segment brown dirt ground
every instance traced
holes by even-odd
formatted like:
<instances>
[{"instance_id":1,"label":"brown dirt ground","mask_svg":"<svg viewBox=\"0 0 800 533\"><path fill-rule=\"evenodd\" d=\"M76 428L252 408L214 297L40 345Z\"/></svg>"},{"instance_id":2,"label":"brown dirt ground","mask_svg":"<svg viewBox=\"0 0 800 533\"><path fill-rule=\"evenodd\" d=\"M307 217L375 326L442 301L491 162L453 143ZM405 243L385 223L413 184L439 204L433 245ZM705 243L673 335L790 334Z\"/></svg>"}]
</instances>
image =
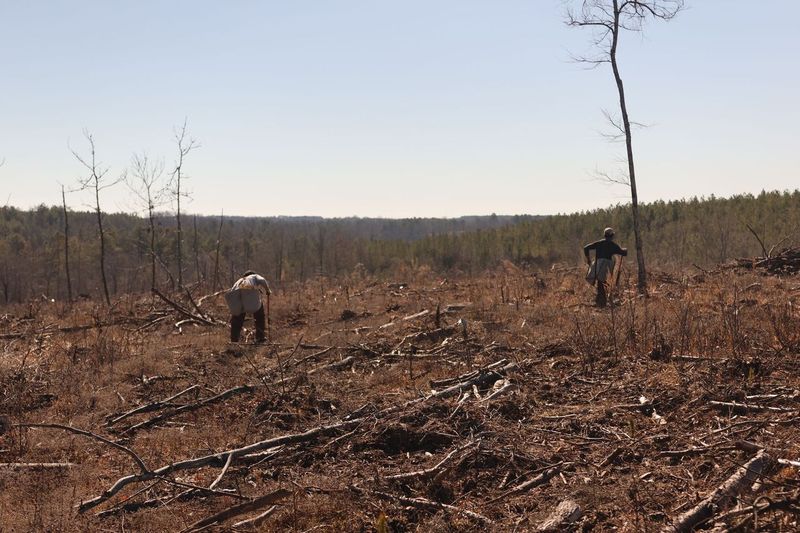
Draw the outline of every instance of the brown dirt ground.
<instances>
[{"instance_id":1,"label":"brown dirt ground","mask_svg":"<svg viewBox=\"0 0 800 533\"><path fill-rule=\"evenodd\" d=\"M639 298L631 288L619 291L619 305L602 311L591 306L592 290L574 269L557 269L535 276L509 267L480 276L441 277L422 270L391 282L356 277L285 286L272 297L272 344L229 345L226 328L173 324L182 318L151 297L120 298L110 311L90 301L72 305L41 302L0 309L0 414L4 415L0 440L0 463L71 462L74 467L48 470L0 466L0 531L178 531L221 510L281 488L291 492L259 528L267 531L522 531L534 529L564 498L571 498L582 508L582 517L571 527L577 531L657 531L703 498L754 455L735 446L742 439L768 447L773 456L798 459L800 319L800 280L727 272L697 276L654 275L650 298ZM131 457L100 441L57 429L21 428L19 423L58 423L90 431L128 446L151 468L337 422L355 411L361 423L304 442L290 443L258 461L234 461L212 494L195 491L176 499L190 485L207 487L221 472L221 464L174 472L163 479L133 483L102 504L80 514L75 506L106 491L120 477L139 472ZM780 465L717 514L756 503L783 502L783 509L727 517L726 528L797 531L798 468ZM402 405L446 387L430 382L459 376L503 359L518 365L504 375L484 374L481 384L449 396ZM127 433L124 428L242 384L254 389ZM171 396L193 385L198 387L163 408L109 425L109 417ZM427 477L392 480L388 476L432 467L455 450L446 468ZM451 509L413 505L401 497L425 499L483 515L490 523ZM743 402L777 409L741 412L713 406L710 401ZM508 490L555 466L551 479L516 494ZM202 304L208 315L226 320L224 304L219 297ZM204 531L228 531L253 512L221 522ZM54 328L110 322L115 325L69 332ZM321 367L348 357L352 364L330 369ZM148 501L154 505L124 511L120 506ZM513 386L487 400L505 379ZM139 329L160 316L168 317L146 329ZM434 322L439 305L441 332ZM427 315L403 320L426 309Z\"/></svg>"}]
</instances>

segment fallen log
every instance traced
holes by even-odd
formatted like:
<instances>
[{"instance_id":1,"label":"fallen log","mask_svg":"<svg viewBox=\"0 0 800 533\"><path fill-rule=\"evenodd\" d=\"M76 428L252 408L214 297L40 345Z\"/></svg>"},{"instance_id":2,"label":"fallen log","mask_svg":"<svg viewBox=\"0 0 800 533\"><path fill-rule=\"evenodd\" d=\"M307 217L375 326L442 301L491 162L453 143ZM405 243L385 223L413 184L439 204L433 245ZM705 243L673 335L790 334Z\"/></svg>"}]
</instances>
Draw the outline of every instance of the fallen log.
<instances>
[{"instance_id":1,"label":"fallen log","mask_svg":"<svg viewBox=\"0 0 800 533\"><path fill-rule=\"evenodd\" d=\"M488 525L495 524L492 520L475 512L460 508L452 505L441 503L418 497L414 498L399 496L379 491L365 491L384 500L391 501L404 505L435 512L442 510L451 512L465 516ZM361 488L356 490L361 493Z\"/></svg>"},{"instance_id":2,"label":"fallen log","mask_svg":"<svg viewBox=\"0 0 800 533\"><path fill-rule=\"evenodd\" d=\"M401 319L404 321L408 321L423 317L428 315L431 312L427 309L424 310L419 312L411 315L406 316Z\"/></svg>"},{"instance_id":3,"label":"fallen log","mask_svg":"<svg viewBox=\"0 0 800 533\"><path fill-rule=\"evenodd\" d=\"M457 454L480 443L480 441L475 442L470 442L459 447L453 450L438 463L431 468L410 472L402 473L386 476L385 479L392 480L403 480L417 478L422 478L424 479L436 476L442 473L446 464Z\"/></svg>"},{"instance_id":4,"label":"fallen log","mask_svg":"<svg viewBox=\"0 0 800 533\"><path fill-rule=\"evenodd\" d=\"M410 359L424 360L434 358L441 358L446 356L440 353L425 352L425 353L417 352L419 353L403 353L395 352L393 353L389 353L379 354L381 358L390 358L404 360L406 361ZM380 361L380 359L376 359L375 361Z\"/></svg>"},{"instance_id":5,"label":"fallen log","mask_svg":"<svg viewBox=\"0 0 800 533\"><path fill-rule=\"evenodd\" d=\"M0 469L18 470L29 469L68 469L77 466L75 463L65 462L61 462L59 463L0 463Z\"/></svg>"},{"instance_id":6,"label":"fallen log","mask_svg":"<svg viewBox=\"0 0 800 533\"><path fill-rule=\"evenodd\" d=\"M221 290L214 293L203 296L199 298L197 306L198 307L202 306L203 304L207 299L214 298L227 292L227 290Z\"/></svg>"},{"instance_id":7,"label":"fallen log","mask_svg":"<svg viewBox=\"0 0 800 533\"><path fill-rule=\"evenodd\" d=\"M511 381L507 379L499 380L495 383L494 388L492 392L481 400L481 402L485 402L503 394L508 391L512 390L516 387ZM501 380L503 382L499 388L497 386Z\"/></svg>"},{"instance_id":8,"label":"fallen log","mask_svg":"<svg viewBox=\"0 0 800 533\"><path fill-rule=\"evenodd\" d=\"M449 304L445 306L445 309L441 311L444 314L452 313L461 311L467 307L473 304L466 302L464 303L459 303Z\"/></svg>"},{"instance_id":9,"label":"fallen log","mask_svg":"<svg viewBox=\"0 0 800 533\"><path fill-rule=\"evenodd\" d=\"M479 375L480 371L487 371L496 369L502 367L508 363L507 359L502 359L481 369L469 372L456 377L430 381L430 385L432 388L441 386L445 386L471 379Z\"/></svg>"},{"instance_id":10,"label":"fallen log","mask_svg":"<svg viewBox=\"0 0 800 533\"><path fill-rule=\"evenodd\" d=\"M740 493L750 486L765 472L774 464L774 460L762 449L751 459L746 463L738 468L729 478L695 506L675 519L672 524L663 528L661 533L685 533L693 530L697 526L713 517L718 511L726 506Z\"/></svg>"},{"instance_id":11,"label":"fallen log","mask_svg":"<svg viewBox=\"0 0 800 533\"><path fill-rule=\"evenodd\" d=\"M682 457L692 455L699 455L713 450L716 451L729 451L737 449L736 447L731 445L732 446L705 446L676 450L665 450L658 452L657 457Z\"/></svg>"},{"instance_id":12,"label":"fallen log","mask_svg":"<svg viewBox=\"0 0 800 533\"><path fill-rule=\"evenodd\" d=\"M111 415L111 418L108 420L107 425L113 425L131 416L138 414L155 411L165 407L176 407L172 402L178 398L200 388L198 385L193 385L180 392L163 400L158 401L142 406L138 407L119 415Z\"/></svg>"},{"instance_id":13,"label":"fallen log","mask_svg":"<svg viewBox=\"0 0 800 533\"><path fill-rule=\"evenodd\" d=\"M407 405L435 397L446 397L455 394L460 394L463 390L476 386L480 387L487 386L492 383L503 377L506 372L518 368L517 364L512 362L498 368L496 363L478 371L478 374L472 378L450 386L440 391L437 391L426 397L408 402ZM494 369L489 370L489 367L494 367Z\"/></svg>"},{"instance_id":14,"label":"fallen log","mask_svg":"<svg viewBox=\"0 0 800 533\"><path fill-rule=\"evenodd\" d=\"M179 334L182 330L182 327L186 325L192 324L199 325L203 325L202 323L193 318L188 318L179 321L174 324L174 327L179 330Z\"/></svg>"},{"instance_id":15,"label":"fallen log","mask_svg":"<svg viewBox=\"0 0 800 533\"><path fill-rule=\"evenodd\" d=\"M141 474L132 474L121 477L110 487L99 495L78 505L79 512L84 512L108 500L129 484L146 481L167 475L177 471L199 468L212 465L223 467L230 455L233 461L255 453L288 444L307 442L317 438L353 429L368 419L373 421L406 408L432 399L452 396L474 385L482 386L500 379L503 373L519 367L516 363L508 363L500 369L488 371L482 369L475 378L451 386L447 388L379 411L370 416L348 419L332 424L315 427L304 432L284 435L267 439L237 448L195 458L188 459L168 464L152 471L143 470Z\"/></svg>"},{"instance_id":16,"label":"fallen log","mask_svg":"<svg viewBox=\"0 0 800 533\"><path fill-rule=\"evenodd\" d=\"M249 502L230 507L222 511L203 519L199 520L183 530L182 533L201 530L210 525L217 524L234 517L242 514L258 510L266 506L274 503L289 496L291 492L285 489L279 489L275 491L256 498Z\"/></svg>"},{"instance_id":17,"label":"fallen log","mask_svg":"<svg viewBox=\"0 0 800 533\"><path fill-rule=\"evenodd\" d=\"M170 411L161 414L122 430L122 434L128 434L146 428L184 413L193 411L214 403L221 401L237 394L248 393L255 391L255 387L248 385L242 385L227 390L219 394L196 403L184 405Z\"/></svg>"},{"instance_id":18,"label":"fallen log","mask_svg":"<svg viewBox=\"0 0 800 533\"><path fill-rule=\"evenodd\" d=\"M206 319L213 323L220 322L202 311L198 303L196 303L189 290L189 289L184 287L185 292L190 303L197 313L197 315Z\"/></svg>"},{"instance_id":19,"label":"fallen log","mask_svg":"<svg viewBox=\"0 0 800 533\"><path fill-rule=\"evenodd\" d=\"M59 429L90 438L112 447L126 454L131 457L141 471L143 475L151 473L141 458L131 449L123 445L91 432L78 428L62 424L48 423L19 423L12 427L28 428Z\"/></svg>"},{"instance_id":20,"label":"fallen log","mask_svg":"<svg viewBox=\"0 0 800 533\"><path fill-rule=\"evenodd\" d=\"M57 333L70 333L119 325L131 322L131 318L126 318L109 322L53 328L44 328L40 330L25 332L17 332L0 334L0 340L8 340L21 338L30 336L43 335Z\"/></svg>"},{"instance_id":21,"label":"fallen log","mask_svg":"<svg viewBox=\"0 0 800 533\"><path fill-rule=\"evenodd\" d=\"M183 491L176 495L172 496L163 496L150 498L143 501L131 501L137 496L151 489L156 485L165 480L159 478L156 482L142 489L121 502L116 506L97 513L94 516L102 517L114 516L123 513L131 513L143 509L155 507L161 507L176 501L181 502L189 501L196 498L223 497L229 497L238 499L242 499L235 489L225 489L218 491L213 490L211 491L191 488Z\"/></svg>"},{"instance_id":22,"label":"fallen log","mask_svg":"<svg viewBox=\"0 0 800 533\"><path fill-rule=\"evenodd\" d=\"M213 465L223 467L230 454L234 460L253 453L287 444L292 444L309 441L316 438L350 428L361 423L365 419L353 419L355 420L317 427L301 433L285 435L264 440L241 447L217 453L189 459L168 464L153 471L128 475L119 479L108 489L98 496L81 503L78 508L81 513L106 501L128 485L137 482L148 481L157 477L162 477L177 471L192 469Z\"/></svg>"},{"instance_id":23,"label":"fallen log","mask_svg":"<svg viewBox=\"0 0 800 533\"><path fill-rule=\"evenodd\" d=\"M777 407L733 402L711 401L710 400L709 405L719 408L723 408L738 412L759 411L765 411L785 413L790 412L796 412L795 409Z\"/></svg>"},{"instance_id":24,"label":"fallen log","mask_svg":"<svg viewBox=\"0 0 800 533\"><path fill-rule=\"evenodd\" d=\"M704 362L708 361L712 362L723 363L727 362L729 360L726 358L719 358L703 356L679 355L672 355L668 358L673 361L694 362Z\"/></svg>"},{"instance_id":25,"label":"fallen log","mask_svg":"<svg viewBox=\"0 0 800 533\"><path fill-rule=\"evenodd\" d=\"M233 456L229 454L225 464L219 475L215 479L208 487L209 490L214 490L221 481L227 472L232 462Z\"/></svg>"},{"instance_id":26,"label":"fallen log","mask_svg":"<svg viewBox=\"0 0 800 533\"><path fill-rule=\"evenodd\" d=\"M735 441L735 447L742 450L750 452L757 452L761 450L766 450L774 459L779 464L785 465L787 466L800 467L800 461L791 460L779 457L781 455L785 453L790 453L789 450L762 446L752 442L744 440Z\"/></svg>"},{"instance_id":27,"label":"fallen log","mask_svg":"<svg viewBox=\"0 0 800 533\"><path fill-rule=\"evenodd\" d=\"M792 498L786 498L776 501L769 500L768 498L762 498L767 501L761 504L758 500L752 505L732 510L715 517L715 525L713 529L709 530L709 533L720 533L732 531L737 531L742 529L743 524L739 524L734 528L729 528L725 526L725 522L744 515L749 515L751 518L757 515L760 515L766 512L780 510L792 510L800 503L796 497Z\"/></svg>"},{"instance_id":28,"label":"fallen log","mask_svg":"<svg viewBox=\"0 0 800 533\"><path fill-rule=\"evenodd\" d=\"M423 340L431 340L436 341L443 338L448 337L454 334L457 328L453 327L445 327L433 330L415 333L407 335L394 347L393 351L397 351L404 344L408 341L413 342Z\"/></svg>"},{"instance_id":29,"label":"fallen log","mask_svg":"<svg viewBox=\"0 0 800 533\"><path fill-rule=\"evenodd\" d=\"M417 318L421 318L431 313L428 309L423 310L423 311L410 315L403 317L399 321L408 321L413 320ZM378 327L378 330L382 330L387 328L392 327L398 324L397 320L393 319L392 321L384 324Z\"/></svg>"},{"instance_id":30,"label":"fallen log","mask_svg":"<svg viewBox=\"0 0 800 533\"><path fill-rule=\"evenodd\" d=\"M315 352L296 361L287 364L286 366L298 366L310 360L315 359L335 349L335 346L329 346L319 351ZM301 344L301 348L303 347Z\"/></svg>"},{"instance_id":31,"label":"fallen log","mask_svg":"<svg viewBox=\"0 0 800 533\"><path fill-rule=\"evenodd\" d=\"M518 494L526 491L534 487L544 484L561 471L561 464L548 468L536 476L527 481L517 485L506 491L497 497L489 501L489 503L495 503L509 496Z\"/></svg>"},{"instance_id":32,"label":"fallen log","mask_svg":"<svg viewBox=\"0 0 800 533\"><path fill-rule=\"evenodd\" d=\"M582 515L582 511L579 505L569 498L559 503L555 510L536 528L536 531L546 532L563 531L570 525L577 521Z\"/></svg>"},{"instance_id":33,"label":"fallen log","mask_svg":"<svg viewBox=\"0 0 800 533\"><path fill-rule=\"evenodd\" d=\"M167 297L156 288L151 288L152 292L180 314L190 319L193 319L203 324L211 326L220 325L205 318L197 315L191 312L179 304Z\"/></svg>"},{"instance_id":34,"label":"fallen log","mask_svg":"<svg viewBox=\"0 0 800 533\"><path fill-rule=\"evenodd\" d=\"M165 316L158 317L143 325L135 329L134 332L139 332L149 328L156 325L161 322L169 318L166 314Z\"/></svg>"},{"instance_id":35,"label":"fallen log","mask_svg":"<svg viewBox=\"0 0 800 533\"><path fill-rule=\"evenodd\" d=\"M262 513L254 517L234 523L232 527L235 530L250 528L256 528L262 525L266 520L269 517L280 507L276 505L274 505Z\"/></svg>"},{"instance_id":36,"label":"fallen log","mask_svg":"<svg viewBox=\"0 0 800 533\"><path fill-rule=\"evenodd\" d=\"M314 374L320 371L327 370L335 370L348 367L352 365L355 361L355 356L349 356L339 361L338 361L312 369L307 373L310 375Z\"/></svg>"},{"instance_id":37,"label":"fallen log","mask_svg":"<svg viewBox=\"0 0 800 533\"><path fill-rule=\"evenodd\" d=\"M299 348L304 349L309 349L318 350L330 348L335 348L335 346L326 346L310 343L302 343L302 341L299 345Z\"/></svg>"}]
</instances>

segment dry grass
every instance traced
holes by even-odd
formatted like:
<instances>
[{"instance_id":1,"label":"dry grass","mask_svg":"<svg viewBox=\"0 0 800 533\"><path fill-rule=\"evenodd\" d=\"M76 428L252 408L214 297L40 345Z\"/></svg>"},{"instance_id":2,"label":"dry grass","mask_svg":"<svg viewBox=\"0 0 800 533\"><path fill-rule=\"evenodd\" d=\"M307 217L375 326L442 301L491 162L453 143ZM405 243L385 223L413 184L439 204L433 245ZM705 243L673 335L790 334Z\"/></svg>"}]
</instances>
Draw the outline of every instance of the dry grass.
<instances>
[{"instance_id":1,"label":"dry grass","mask_svg":"<svg viewBox=\"0 0 800 533\"><path fill-rule=\"evenodd\" d=\"M789 421L800 414L798 364L800 349L799 280L728 273L696 279L661 276L647 300L625 290L617 307L601 311L590 306L591 290L573 269L555 270L539 278L508 268L479 277L440 278L428 272L406 273L404 287L370 279L320 280L285 288L273 297L273 345L230 346L225 328L186 326L178 334L172 317L144 331L134 331L166 308L149 298L119 300L111 311L87 302L71 306L40 303L2 310L0 325L3 333L26 333L21 338L0 340L0 410L10 424L41 422L68 424L114 439L133 449L150 468L332 423L359 409L366 421L350 429L287 447L258 465L234 462L216 489L252 498L283 487L293 493L261 527L277 531L374 531L385 513L389 531L525 530L536 526L564 497L571 496L584 510L576 529L655 531L700 500L752 455L731 445L742 439L780 450L785 458L797 459L797 428ZM74 506L105 491L119 477L138 472L130 457L101 442L59 430L11 427L0 438L0 463L71 462L77 466L62 470L0 469L0 523L9 531L175 531L240 501L228 495L202 495L183 501L170 499L186 489L173 482L207 486L220 474L220 466L179 471L162 480L132 484L100 506L79 514ZM430 393L431 381L457 376L504 358L520 365L506 376L516 388L484 402L488 389L467 390L471 395L428 400L384 415L378 411ZM256 389L125 435L120 429L158 414L145 413L108 427L106 417L198 387L174 403L191 403L245 383ZM774 501L797 498L798 470L787 466L762 479L759 491L741 497L743 507L765 494ZM408 334L435 330L435 310L457 302L470 305L442 316L443 326L464 318L469 336L463 338L458 328L448 336L408 338L395 355L390 354ZM420 497L478 513L494 521L492 527L456 512L415 508L378 497L374 491L412 498ZM469 441L479 443L456 453L446 473L427 479L389 480L387 476L431 467ZM789 530L800 528L792 510L760 513L758 527ZM710 406L712 401L745 401L787 410L733 413ZM159 505L102 517L96 515L151 485L127 503L160 498ZM503 493L554 464L561 472L543 484L516 495ZM101 322L114 326L60 333L54 328ZM351 367L307 372L349 356L354 358ZM729 519L745 529L754 527L751 513ZM225 319L221 300L206 304L211 315ZM401 319L426 309L431 313L417 319ZM217 528L229 531L234 519ZM345 309L356 315L343 321Z\"/></svg>"}]
</instances>

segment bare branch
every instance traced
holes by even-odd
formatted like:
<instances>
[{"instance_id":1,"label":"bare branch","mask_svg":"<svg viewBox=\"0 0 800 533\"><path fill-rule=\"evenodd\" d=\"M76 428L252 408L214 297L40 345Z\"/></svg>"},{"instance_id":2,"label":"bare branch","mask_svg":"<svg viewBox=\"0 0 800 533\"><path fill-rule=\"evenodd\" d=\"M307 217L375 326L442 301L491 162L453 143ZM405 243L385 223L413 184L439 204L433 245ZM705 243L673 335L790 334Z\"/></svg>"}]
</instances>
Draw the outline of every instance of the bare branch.
<instances>
[{"instance_id":1,"label":"bare branch","mask_svg":"<svg viewBox=\"0 0 800 533\"><path fill-rule=\"evenodd\" d=\"M618 175L614 175L607 172L596 169L593 174L596 180L610 184L619 185L630 186L630 182L627 175L623 172Z\"/></svg>"},{"instance_id":2,"label":"bare branch","mask_svg":"<svg viewBox=\"0 0 800 533\"><path fill-rule=\"evenodd\" d=\"M140 154L134 154L131 159L131 169L123 173L123 180L134 195L136 195L148 210L152 210L162 206L166 203L166 195L168 191L166 185L160 187L160 181L163 175L165 165L163 159L153 160L144 152Z\"/></svg>"},{"instance_id":3,"label":"bare branch","mask_svg":"<svg viewBox=\"0 0 800 533\"><path fill-rule=\"evenodd\" d=\"M183 263L182 240L181 213L181 198L191 196L181 190L182 182L186 177L182 171L185 157L195 148L199 147L199 143L193 138L188 136L187 126L188 120L186 117L181 128L175 131L175 139L178 150L178 158L173 171L170 185L175 187L171 191L175 200L176 208L177 233L176 240L177 264L177 272L178 286L183 287Z\"/></svg>"},{"instance_id":4,"label":"bare branch","mask_svg":"<svg viewBox=\"0 0 800 533\"><path fill-rule=\"evenodd\" d=\"M129 448L106 438L91 432L70 426L61 424L51 423L22 423L14 425L15 427L26 428L38 428L61 429L76 434L88 437L113 447L127 454L132 458L143 474L148 474L149 470L139 456Z\"/></svg>"},{"instance_id":5,"label":"bare branch","mask_svg":"<svg viewBox=\"0 0 800 533\"><path fill-rule=\"evenodd\" d=\"M178 150L178 158L171 174L173 181L177 188L173 193L188 197L189 193L179 191L180 180L189 178L182 171L184 159L190 152L201 146L197 140L189 135L188 128L188 118L185 118L181 127L174 130L174 137Z\"/></svg>"},{"instance_id":6,"label":"bare branch","mask_svg":"<svg viewBox=\"0 0 800 533\"><path fill-rule=\"evenodd\" d=\"M82 156L70 147L70 149L75 158L89 171L88 175L82 179L78 178L78 191L83 190L92 189L94 193L95 201L94 209L96 214L100 244L100 255L99 259L102 282L106 304L111 306L110 297L105 270L105 237L103 227L103 215L100 203L100 191L110 187L122 181L123 175L112 182L108 182L104 181L109 168L100 168L97 162L95 142L93 136L86 130L84 130L84 136L89 143L90 151L90 157L88 158Z\"/></svg>"}]
</instances>

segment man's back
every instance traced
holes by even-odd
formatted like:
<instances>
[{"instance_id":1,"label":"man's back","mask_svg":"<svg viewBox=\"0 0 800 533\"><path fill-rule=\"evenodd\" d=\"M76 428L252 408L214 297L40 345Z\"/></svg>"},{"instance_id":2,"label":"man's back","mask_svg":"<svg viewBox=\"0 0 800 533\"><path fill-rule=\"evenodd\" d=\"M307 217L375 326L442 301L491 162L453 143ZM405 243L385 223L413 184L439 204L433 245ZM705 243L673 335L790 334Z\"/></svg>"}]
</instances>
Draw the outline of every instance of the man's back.
<instances>
[{"instance_id":1,"label":"man's back","mask_svg":"<svg viewBox=\"0 0 800 533\"><path fill-rule=\"evenodd\" d=\"M623 249L611 239L602 239L585 246L584 249L587 253L590 250L595 250L596 259L606 259L611 260L613 255L627 256L627 250Z\"/></svg>"},{"instance_id":2,"label":"man's back","mask_svg":"<svg viewBox=\"0 0 800 533\"><path fill-rule=\"evenodd\" d=\"M260 288L263 288L268 295L270 292L269 286L265 278L255 273L247 273L234 283L233 287L226 294L225 298L230 310L233 315L238 315L242 313L255 313L262 307Z\"/></svg>"},{"instance_id":3,"label":"man's back","mask_svg":"<svg viewBox=\"0 0 800 533\"><path fill-rule=\"evenodd\" d=\"M249 289L256 290L260 287L263 287L268 290L269 286L265 278L257 274L253 273L254 274L245 275L235 282L231 290L244 289Z\"/></svg>"}]
</instances>

